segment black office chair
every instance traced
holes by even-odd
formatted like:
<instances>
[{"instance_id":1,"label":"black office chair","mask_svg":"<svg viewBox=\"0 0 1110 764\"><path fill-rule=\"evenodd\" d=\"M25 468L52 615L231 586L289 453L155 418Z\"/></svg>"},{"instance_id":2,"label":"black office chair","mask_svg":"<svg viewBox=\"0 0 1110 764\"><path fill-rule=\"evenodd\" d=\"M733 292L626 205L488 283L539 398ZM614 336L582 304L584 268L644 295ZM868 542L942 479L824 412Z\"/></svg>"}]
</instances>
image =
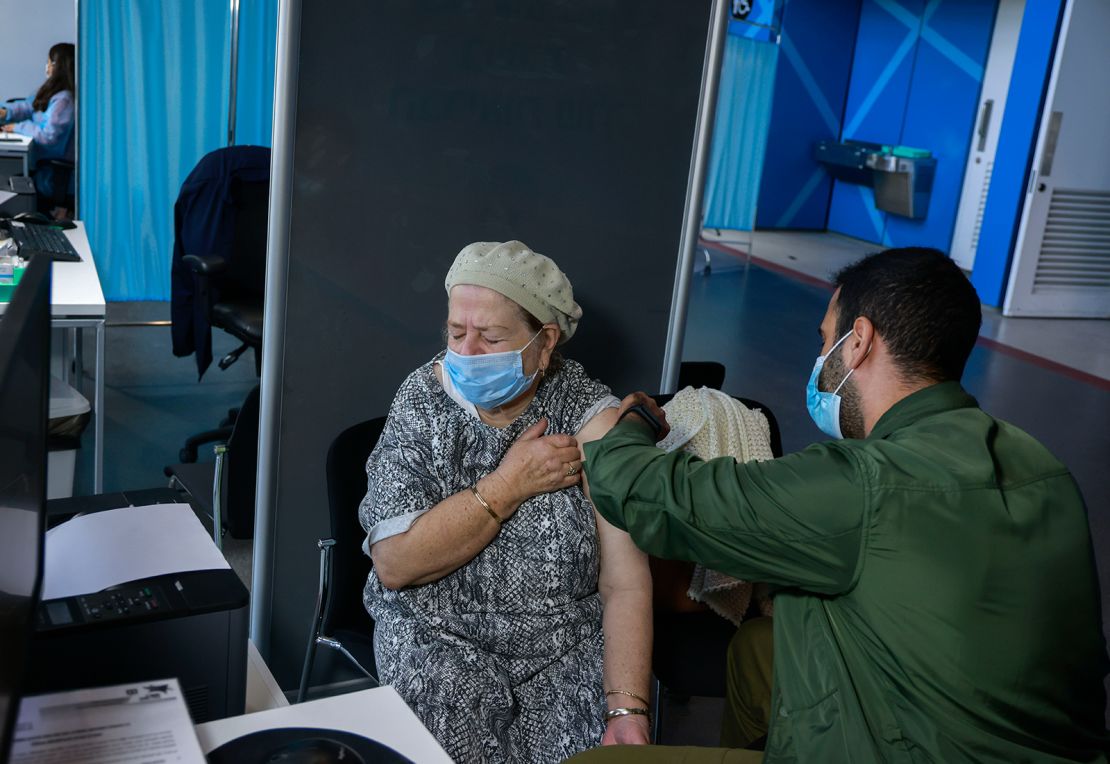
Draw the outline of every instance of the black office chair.
<instances>
[{"instance_id":1,"label":"black office chair","mask_svg":"<svg viewBox=\"0 0 1110 764\"><path fill-rule=\"evenodd\" d=\"M231 183L231 197L235 210L233 257L209 254L187 253L182 259L194 273L197 286L196 299L204 305L211 326L225 331L239 340L241 345L218 362L220 368L226 371L246 350L253 349L255 353L256 371L260 373L263 311L263 300L265 289L266 241L268 219L269 181L251 182L235 179Z\"/></svg>"},{"instance_id":2,"label":"black office chair","mask_svg":"<svg viewBox=\"0 0 1110 764\"><path fill-rule=\"evenodd\" d=\"M727 649L736 629L734 625L700 603L689 601L685 594L695 565L685 561L664 560L652 557L649 561L652 570L654 591L652 672L654 676L652 711L654 742L659 743L662 730L662 694L664 689L673 697L726 697ZM680 366L679 390L688 386L720 388L724 378L724 367L714 361ZM781 433L776 419L768 407L752 399L736 398L748 408L761 411L768 421L771 451L777 457L782 455ZM671 400L673 395L652 396L660 406ZM681 603L680 607L661 609L661 603Z\"/></svg>"},{"instance_id":3,"label":"black office chair","mask_svg":"<svg viewBox=\"0 0 1110 764\"><path fill-rule=\"evenodd\" d=\"M378 684L373 646L373 622L363 605L363 589L372 565L372 560L361 551L365 533L358 518L358 507L367 490L365 464L385 425L386 417L378 417L352 426L338 435L329 448L326 465L331 537L317 542L320 553L320 573L317 599L297 699L297 703L305 700L312 677L318 646L328 647L344 657L363 675Z\"/></svg>"},{"instance_id":4,"label":"black office chair","mask_svg":"<svg viewBox=\"0 0 1110 764\"><path fill-rule=\"evenodd\" d=\"M166 466L163 473L170 479L170 486L186 492L206 511L213 521L213 538L222 550L222 535L225 531L235 539L249 539L253 537L258 450L260 387L256 385L248 394L226 439L215 445L215 461L198 463L188 462Z\"/></svg>"},{"instance_id":5,"label":"black office chair","mask_svg":"<svg viewBox=\"0 0 1110 764\"><path fill-rule=\"evenodd\" d=\"M194 274L196 289L195 296L212 327L220 328L240 341L240 346L219 360L218 367L225 371L247 350L254 350L256 373L260 374L267 225L268 217L269 182L250 182L234 180L231 184L231 199L236 209L233 242L234 256L186 254L181 260ZM203 431L187 438L178 458L185 463L195 462L200 445L226 441L229 437L238 412L233 408L217 428Z\"/></svg>"},{"instance_id":6,"label":"black office chair","mask_svg":"<svg viewBox=\"0 0 1110 764\"><path fill-rule=\"evenodd\" d=\"M46 167L51 169L53 177L53 191L48 195L37 192L37 211L50 216L57 207L67 210L67 217L72 219L74 215L75 203L75 196L70 191L70 186L73 181L75 170L74 162L61 159L44 159L37 162L34 169L34 174L37 178Z\"/></svg>"}]
</instances>

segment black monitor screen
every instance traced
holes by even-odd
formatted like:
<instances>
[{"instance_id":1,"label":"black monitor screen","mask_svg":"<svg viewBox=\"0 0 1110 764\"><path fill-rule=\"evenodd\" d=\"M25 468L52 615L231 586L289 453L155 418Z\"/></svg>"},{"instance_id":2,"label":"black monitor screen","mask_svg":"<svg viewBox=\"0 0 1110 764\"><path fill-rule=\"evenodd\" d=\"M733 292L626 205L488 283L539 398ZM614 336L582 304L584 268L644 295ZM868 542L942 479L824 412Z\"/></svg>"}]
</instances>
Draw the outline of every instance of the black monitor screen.
<instances>
[{"instance_id":1,"label":"black monitor screen","mask_svg":"<svg viewBox=\"0 0 1110 764\"><path fill-rule=\"evenodd\" d=\"M0 762L7 760L13 732L42 575L49 370L50 312L50 258L33 258L0 321L0 722Z\"/></svg>"}]
</instances>

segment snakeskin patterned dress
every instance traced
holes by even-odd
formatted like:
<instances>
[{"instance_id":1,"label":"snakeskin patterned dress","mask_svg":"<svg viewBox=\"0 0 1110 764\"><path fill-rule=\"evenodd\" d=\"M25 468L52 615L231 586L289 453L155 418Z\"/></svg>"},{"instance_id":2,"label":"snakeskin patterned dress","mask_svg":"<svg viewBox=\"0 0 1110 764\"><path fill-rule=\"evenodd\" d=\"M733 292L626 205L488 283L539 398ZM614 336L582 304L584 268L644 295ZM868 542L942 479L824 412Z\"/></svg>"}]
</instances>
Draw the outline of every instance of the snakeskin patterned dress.
<instances>
[{"instance_id":1,"label":"snakeskin patterned dress","mask_svg":"<svg viewBox=\"0 0 1110 764\"><path fill-rule=\"evenodd\" d=\"M364 604L375 621L375 651L381 681L394 687L453 758L461 762L554 762L598 744L604 731L602 604L597 590L599 570L597 531L592 507L578 486L526 500L485 549L463 567L437 581L396 591L385 589L372 571L364 591ZM445 391L432 368L442 355L410 374L396 395L382 437L367 462L368 492L360 507L360 521L368 533L367 546L406 530L423 513L495 469L517 437L544 416L549 418L548 434L574 433L600 410L618 403L607 387L589 378L579 363L567 360L560 370L543 380L525 413L503 430L488 425Z\"/></svg>"}]
</instances>

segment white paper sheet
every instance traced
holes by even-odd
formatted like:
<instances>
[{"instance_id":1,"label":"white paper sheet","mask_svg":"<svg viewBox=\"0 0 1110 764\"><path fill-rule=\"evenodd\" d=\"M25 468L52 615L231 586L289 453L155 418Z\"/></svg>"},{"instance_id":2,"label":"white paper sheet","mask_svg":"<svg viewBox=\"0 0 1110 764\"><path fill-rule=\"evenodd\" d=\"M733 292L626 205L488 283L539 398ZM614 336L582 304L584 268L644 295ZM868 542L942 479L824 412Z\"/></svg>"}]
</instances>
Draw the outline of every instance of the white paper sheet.
<instances>
[{"instance_id":1,"label":"white paper sheet","mask_svg":"<svg viewBox=\"0 0 1110 764\"><path fill-rule=\"evenodd\" d=\"M19 196L13 192L9 191L0 190L0 205L2 205L11 199L16 198L14 197Z\"/></svg>"},{"instance_id":2,"label":"white paper sheet","mask_svg":"<svg viewBox=\"0 0 1110 764\"><path fill-rule=\"evenodd\" d=\"M177 680L168 679L157 681L56 693L22 698L10 758L11 764L137 764L153 761L186 764L201 764L205 762Z\"/></svg>"},{"instance_id":3,"label":"white paper sheet","mask_svg":"<svg viewBox=\"0 0 1110 764\"><path fill-rule=\"evenodd\" d=\"M230 567L188 504L161 504L139 507L129 507L78 516L48 531L46 535L43 589L42 600L93 593L108 587L147 577L197 570L226 569Z\"/></svg>"},{"instance_id":4,"label":"white paper sheet","mask_svg":"<svg viewBox=\"0 0 1110 764\"><path fill-rule=\"evenodd\" d=\"M364 736L377 741L419 764L451 764L452 760L392 687L386 686L305 702L284 707L217 720L197 725L195 731L203 751L209 753L231 740L261 730L288 727L302 727L332 729Z\"/></svg>"}]
</instances>

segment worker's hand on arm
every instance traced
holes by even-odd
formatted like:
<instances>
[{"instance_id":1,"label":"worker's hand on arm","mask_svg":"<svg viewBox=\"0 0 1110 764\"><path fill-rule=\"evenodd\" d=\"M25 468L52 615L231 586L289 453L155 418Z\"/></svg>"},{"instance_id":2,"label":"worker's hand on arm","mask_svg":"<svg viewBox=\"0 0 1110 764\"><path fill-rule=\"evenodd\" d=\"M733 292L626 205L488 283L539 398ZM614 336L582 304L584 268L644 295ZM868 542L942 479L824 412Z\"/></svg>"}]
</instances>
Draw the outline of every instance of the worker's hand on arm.
<instances>
[{"instance_id":1,"label":"worker's hand on arm","mask_svg":"<svg viewBox=\"0 0 1110 764\"><path fill-rule=\"evenodd\" d=\"M625 416L627 412L635 406L642 406L650 415L654 417L661 427L656 440L661 440L669 433L670 429L665 413L661 407L657 405L653 398L643 392L635 392L625 397L621 403L618 415L618 422L633 418L643 423L646 428L653 429L651 423L634 411Z\"/></svg>"},{"instance_id":2,"label":"worker's hand on arm","mask_svg":"<svg viewBox=\"0 0 1110 764\"><path fill-rule=\"evenodd\" d=\"M4 125L0 126L0 131L7 132L14 132L15 128L14 124L9 123Z\"/></svg>"}]
</instances>

